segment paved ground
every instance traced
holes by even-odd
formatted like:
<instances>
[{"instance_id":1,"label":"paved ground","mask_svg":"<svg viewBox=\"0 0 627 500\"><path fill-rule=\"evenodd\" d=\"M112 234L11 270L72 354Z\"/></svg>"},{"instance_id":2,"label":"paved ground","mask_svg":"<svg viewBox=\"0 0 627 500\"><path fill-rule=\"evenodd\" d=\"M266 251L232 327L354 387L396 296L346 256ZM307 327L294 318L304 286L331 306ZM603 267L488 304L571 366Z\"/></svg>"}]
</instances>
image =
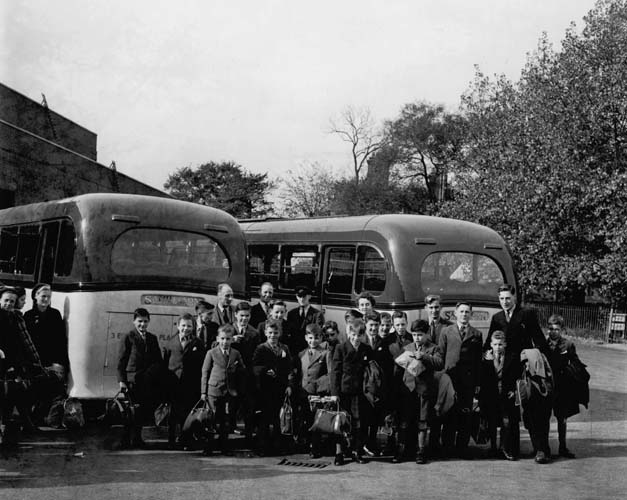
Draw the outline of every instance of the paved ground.
<instances>
[{"instance_id":1,"label":"paved ground","mask_svg":"<svg viewBox=\"0 0 627 500\"><path fill-rule=\"evenodd\" d=\"M457 460L434 462L421 466L410 463L394 465L382 460L364 465L350 464L340 468L330 465L318 468L278 464L281 458L203 457L196 452L174 452L165 450L165 437L162 432L150 430L151 449L139 451L110 451L105 434L93 427L80 433L48 430L22 442L17 451L0 459L0 498L15 499L83 499L96 500L112 498L249 499L283 498L394 499L411 498L437 499L538 498L563 499L597 499L624 498L627 494L627 353L625 349L612 349L591 345L580 345L577 349L592 374L590 410L584 410L569 422L569 447L578 455L576 460L556 459L552 464L541 466L528 459L512 462L489 459L466 461ZM312 462L305 454L288 457L290 461L330 464L330 456ZM552 448L557 448L555 425L553 420L551 439ZM523 451L530 451L530 444L523 429Z\"/></svg>"}]
</instances>

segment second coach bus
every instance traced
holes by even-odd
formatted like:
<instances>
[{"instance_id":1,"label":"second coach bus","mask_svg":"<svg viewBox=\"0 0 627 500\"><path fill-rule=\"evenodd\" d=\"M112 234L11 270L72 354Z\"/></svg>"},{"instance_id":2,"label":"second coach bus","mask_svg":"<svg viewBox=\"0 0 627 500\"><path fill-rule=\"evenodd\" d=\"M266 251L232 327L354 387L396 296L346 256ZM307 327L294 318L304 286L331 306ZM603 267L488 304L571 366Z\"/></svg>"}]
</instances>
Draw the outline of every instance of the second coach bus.
<instances>
[{"instance_id":1,"label":"second coach bus","mask_svg":"<svg viewBox=\"0 0 627 500\"><path fill-rule=\"evenodd\" d=\"M326 319L336 320L342 328L346 309L354 307L356 297L364 291L374 295L378 311L400 309L407 313L409 321L426 316L423 310L425 297L434 294L441 296L444 316L450 316L457 301L469 301L473 306L472 325L486 332L492 314L499 309L497 288L504 283L515 284L512 257L503 238L487 227L463 221L418 215L377 215L281 220L240 221L247 243L250 292L253 296L263 282L271 282L275 287L275 296L295 303L294 288L299 285L309 286L314 292L311 302L322 305Z\"/></svg>"},{"instance_id":2,"label":"second coach bus","mask_svg":"<svg viewBox=\"0 0 627 500\"><path fill-rule=\"evenodd\" d=\"M72 198L0 210L0 282L29 289L37 282L51 283L53 292L52 306L60 310L67 326L70 367L69 396L85 399L111 397L117 390L117 364L119 345L122 336L133 328L133 311L140 306L145 308L152 314L149 328L163 344L176 330L176 320L182 313L193 312L197 300L215 297L218 283L229 281L237 297L245 294L245 240L236 220L220 210L171 199L121 194L88 194Z\"/></svg>"}]
</instances>

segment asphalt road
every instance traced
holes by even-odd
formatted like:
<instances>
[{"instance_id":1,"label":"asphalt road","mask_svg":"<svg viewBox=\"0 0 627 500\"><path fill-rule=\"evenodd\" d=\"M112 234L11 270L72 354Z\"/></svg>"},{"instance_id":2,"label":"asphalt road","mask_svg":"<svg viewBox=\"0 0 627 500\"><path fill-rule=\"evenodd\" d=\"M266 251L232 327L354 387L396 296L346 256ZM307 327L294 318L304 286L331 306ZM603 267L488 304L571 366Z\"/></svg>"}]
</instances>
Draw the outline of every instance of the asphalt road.
<instances>
[{"instance_id":1,"label":"asphalt road","mask_svg":"<svg viewBox=\"0 0 627 500\"><path fill-rule=\"evenodd\" d=\"M100 500L112 498L151 499L299 499L402 499L406 498L437 499L463 498L468 499L598 499L625 498L627 494L627 349L580 345L577 350L592 374L590 408L569 420L569 448L578 455L575 460L555 459L550 465L537 465L530 457L514 463L496 459L454 460L434 462L419 466L411 462L394 465L383 459L361 465L350 463L343 467L332 466L332 456L312 461L305 455L288 456L289 461L319 466L279 464L282 457L249 458L243 452L234 457L203 457L197 452L168 451L163 431L151 429L147 433L150 449L120 452L111 449L117 429L106 433L92 426L79 432L45 430L22 442L17 450L0 457L0 499L77 499ZM527 432L521 430L523 452L531 452ZM551 431L551 447L557 449L556 427L553 419Z\"/></svg>"}]
</instances>

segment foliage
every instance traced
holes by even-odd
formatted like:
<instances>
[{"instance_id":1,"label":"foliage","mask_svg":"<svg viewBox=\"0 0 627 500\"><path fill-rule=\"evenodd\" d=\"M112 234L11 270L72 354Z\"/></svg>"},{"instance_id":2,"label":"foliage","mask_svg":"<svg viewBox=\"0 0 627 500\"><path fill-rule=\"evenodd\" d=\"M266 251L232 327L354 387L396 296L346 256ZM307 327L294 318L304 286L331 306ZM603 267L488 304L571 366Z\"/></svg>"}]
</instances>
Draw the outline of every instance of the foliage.
<instances>
[{"instance_id":1,"label":"foliage","mask_svg":"<svg viewBox=\"0 0 627 500\"><path fill-rule=\"evenodd\" d=\"M270 204L264 199L272 185L267 178L267 174L253 174L248 172L241 166L233 162L208 162L195 168L185 167L179 169L169 176L164 186L166 190L176 198L221 209L238 218L246 218L264 216L268 212Z\"/></svg>"},{"instance_id":2,"label":"foliage","mask_svg":"<svg viewBox=\"0 0 627 500\"><path fill-rule=\"evenodd\" d=\"M398 118L386 123L386 142L390 148L396 151L396 165L402 178L415 178L424 184L428 201L434 211L439 202L445 197L446 181L449 172L454 172L458 161L462 157L461 152L464 142L465 120L459 114L447 112L443 106L422 101L404 105Z\"/></svg>"},{"instance_id":3,"label":"foliage","mask_svg":"<svg viewBox=\"0 0 627 500\"><path fill-rule=\"evenodd\" d=\"M463 158L455 177L455 200L442 207L442 214L471 220L493 227L506 238L515 256L523 289L551 289L558 292L599 288L607 296L624 299L627 274L625 266L627 233L627 164L625 158L627 134L627 5L625 1L601 0L585 19L585 28L579 33L573 25L567 32L560 52L554 51L545 36L541 38L537 50L531 54L518 82L512 82L503 77L487 78L478 71L474 83L462 99L462 111L469 124Z\"/></svg>"},{"instance_id":4,"label":"foliage","mask_svg":"<svg viewBox=\"0 0 627 500\"><path fill-rule=\"evenodd\" d=\"M305 163L295 170L288 170L287 174L280 180L280 188L278 193L281 199L279 211L282 216L291 217L312 217L332 215L335 196L335 188L336 178L332 171L319 163Z\"/></svg>"}]
</instances>

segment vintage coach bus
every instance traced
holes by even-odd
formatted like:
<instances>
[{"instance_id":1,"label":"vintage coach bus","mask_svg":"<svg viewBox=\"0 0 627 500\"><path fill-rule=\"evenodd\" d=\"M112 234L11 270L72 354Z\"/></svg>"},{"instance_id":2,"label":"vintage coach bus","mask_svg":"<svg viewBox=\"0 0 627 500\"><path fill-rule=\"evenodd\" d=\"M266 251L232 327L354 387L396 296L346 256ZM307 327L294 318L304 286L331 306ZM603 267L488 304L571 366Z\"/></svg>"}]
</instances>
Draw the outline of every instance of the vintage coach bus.
<instances>
[{"instance_id":1,"label":"vintage coach bus","mask_svg":"<svg viewBox=\"0 0 627 500\"><path fill-rule=\"evenodd\" d=\"M375 298L377 311L400 309L406 311L409 321L424 316L424 298L429 294L441 295L445 315L450 316L456 303L461 300L469 301L474 307L472 324L486 333L492 313L499 310L497 288L504 283L516 284L512 258L505 242L495 231L477 224L444 218L414 215L376 215L328 218L245 220L239 222L246 236L249 265L248 287L253 297L263 281L274 283L276 296L295 303L294 286L307 284L314 292L313 302L323 307L326 319L336 320L342 328L346 309L353 307L356 296L362 292L370 292Z\"/></svg>"},{"instance_id":2,"label":"vintage coach bus","mask_svg":"<svg viewBox=\"0 0 627 500\"><path fill-rule=\"evenodd\" d=\"M0 210L0 282L29 289L37 282L51 283L53 291L52 306L60 310L67 326L70 366L69 396L87 399L110 397L117 391L116 367L120 337L132 328L132 312L138 307L145 307L151 314L150 330L164 343L175 331L176 319L180 314L193 311L198 299L215 299L217 283L229 281L237 297L245 294L245 240L236 220L222 211L182 201L138 195L110 194L88 194L72 198Z\"/></svg>"}]
</instances>

